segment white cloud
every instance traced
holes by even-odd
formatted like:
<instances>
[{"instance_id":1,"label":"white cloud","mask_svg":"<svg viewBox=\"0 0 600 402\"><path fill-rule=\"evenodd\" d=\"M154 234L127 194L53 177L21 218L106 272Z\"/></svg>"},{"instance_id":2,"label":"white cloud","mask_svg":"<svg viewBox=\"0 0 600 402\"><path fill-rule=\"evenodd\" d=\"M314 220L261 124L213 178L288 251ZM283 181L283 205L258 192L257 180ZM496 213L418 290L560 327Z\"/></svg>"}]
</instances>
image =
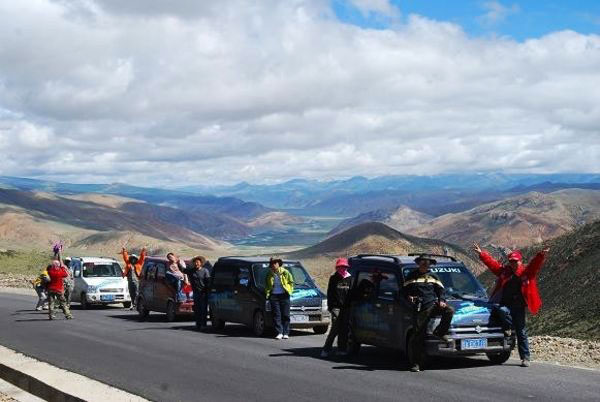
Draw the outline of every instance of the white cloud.
<instances>
[{"instance_id":1,"label":"white cloud","mask_svg":"<svg viewBox=\"0 0 600 402\"><path fill-rule=\"evenodd\" d=\"M498 1L494 0L492 1L487 1L482 4L482 8L487 12L479 17L479 21L486 26L492 26L497 24L505 20L509 16L520 12L520 8L518 4L513 4L507 7Z\"/></svg>"},{"instance_id":2,"label":"white cloud","mask_svg":"<svg viewBox=\"0 0 600 402\"><path fill-rule=\"evenodd\" d=\"M398 14L398 9L391 4L389 0L349 0L349 2L359 9L362 13L366 15L370 12L375 12L390 16L394 16Z\"/></svg>"},{"instance_id":3,"label":"white cloud","mask_svg":"<svg viewBox=\"0 0 600 402\"><path fill-rule=\"evenodd\" d=\"M0 3L0 164L0 175L42 176L65 181L123 181L145 185L250 181L274 181L300 176L321 178L408 173L427 174L449 171L498 169L527 172L598 171L600 156L600 92L600 36L565 31L522 42L493 38L471 38L457 25L414 16L388 30L366 30L337 22L326 0L182 2L136 1L73 2L33 0ZM388 2L362 2L364 7L383 13Z\"/></svg>"}]
</instances>

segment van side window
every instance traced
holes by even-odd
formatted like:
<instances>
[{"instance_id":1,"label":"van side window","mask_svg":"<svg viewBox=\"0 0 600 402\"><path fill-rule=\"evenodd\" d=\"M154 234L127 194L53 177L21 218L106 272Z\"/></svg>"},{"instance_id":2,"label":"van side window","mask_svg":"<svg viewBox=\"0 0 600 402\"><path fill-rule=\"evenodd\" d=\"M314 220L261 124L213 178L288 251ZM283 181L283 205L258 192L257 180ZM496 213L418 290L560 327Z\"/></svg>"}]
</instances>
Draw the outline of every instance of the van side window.
<instances>
[{"instance_id":1,"label":"van side window","mask_svg":"<svg viewBox=\"0 0 600 402\"><path fill-rule=\"evenodd\" d=\"M156 266L156 278L159 279L164 279L166 275L166 269L165 265L161 263L157 263Z\"/></svg>"},{"instance_id":2,"label":"van side window","mask_svg":"<svg viewBox=\"0 0 600 402\"><path fill-rule=\"evenodd\" d=\"M378 298L382 299L391 300L395 299L398 295L400 289L399 288L397 277L394 273L386 272L378 272L379 285Z\"/></svg>"},{"instance_id":3,"label":"van side window","mask_svg":"<svg viewBox=\"0 0 600 402\"><path fill-rule=\"evenodd\" d=\"M245 267L240 267L237 273L236 285L237 284L238 284L242 286L248 286L250 278L250 275L249 268L244 266Z\"/></svg>"},{"instance_id":4,"label":"van side window","mask_svg":"<svg viewBox=\"0 0 600 402\"><path fill-rule=\"evenodd\" d=\"M233 286L234 284L235 267L231 265L225 264L220 264L216 266L214 272L213 285L218 286Z\"/></svg>"},{"instance_id":5,"label":"van side window","mask_svg":"<svg viewBox=\"0 0 600 402\"><path fill-rule=\"evenodd\" d=\"M373 296L375 288L375 283L371 272L364 271L360 271L357 277L355 297L357 301L364 301L369 300Z\"/></svg>"},{"instance_id":6,"label":"van side window","mask_svg":"<svg viewBox=\"0 0 600 402\"><path fill-rule=\"evenodd\" d=\"M75 278L79 278L81 275L81 265L77 262L73 261L72 263L73 267L73 275Z\"/></svg>"},{"instance_id":7,"label":"van side window","mask_svg":"<svg viewBox=\"0 0 600 402\"><path fill-rule=\"evenodd\" d=\"M156 277L156 273L157 269L155 264L149 264L148 268L146 269L148 270L147 279L152 280L154 280Z\"/></svg>"},{"instance_id":8,"label":"van side window","mask_svg":"<svg viewBox=\"0 0 600 402\"><path fill-rule=\"evenodd\" d=\"M269 269L269 263L257 263L259 264L254 264L252 268L253 272L254 280L255 285L259 290L264 291L265 287L266 277L268 273Z\"/></svg>"}]
</instances>

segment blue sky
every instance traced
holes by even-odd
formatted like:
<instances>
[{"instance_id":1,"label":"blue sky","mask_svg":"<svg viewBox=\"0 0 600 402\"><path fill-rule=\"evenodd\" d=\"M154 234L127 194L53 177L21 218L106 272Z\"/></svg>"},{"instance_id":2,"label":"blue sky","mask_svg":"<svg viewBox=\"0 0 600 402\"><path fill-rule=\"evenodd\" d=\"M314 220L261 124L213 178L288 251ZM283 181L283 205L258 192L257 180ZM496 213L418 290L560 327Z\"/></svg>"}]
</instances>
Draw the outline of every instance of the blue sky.
<instances>
[{"instance_id":1,"label":"blue sky","mask_svg":"<svg viewBox=\"0 0 600 402\"><path fill-rule=\"evenodd\" d=\"M600 0L556 0L552 1L532 0L524 1L460 0L456 1L444 0L391 0L390 2L399 13L399 19L404 19L411 14L418 14L437 21L447 21L459 24L471 36L487 36L491 35L508 36L520 41L530 38L536 38L555 31L570 30L585 34L600 33ZM382 29L388 27L393 22L393 18L380 12L360 10L351 0L332 0L332 6L338 18L345 22L368 28ZM363 0L363 4L369 3Z\"/></svg>"}]
</instances>

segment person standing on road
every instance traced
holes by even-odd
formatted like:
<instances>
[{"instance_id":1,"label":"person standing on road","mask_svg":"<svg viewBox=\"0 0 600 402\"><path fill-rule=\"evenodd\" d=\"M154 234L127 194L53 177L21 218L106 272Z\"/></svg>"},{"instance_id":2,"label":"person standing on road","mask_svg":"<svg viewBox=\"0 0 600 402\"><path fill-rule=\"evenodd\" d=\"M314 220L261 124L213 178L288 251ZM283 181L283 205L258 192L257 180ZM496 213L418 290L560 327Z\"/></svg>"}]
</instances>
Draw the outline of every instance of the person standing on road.
<instances>
[{"instance_id":1,"label":"person standing on road","mask_svg":"<svg viewBox=\"0 0 600 402\"><path fill-rule=\"evenodd\" d=\"M122 247L121 254L125 265L125 269L122 274L122 276L127 278L129 291L131 302L130 310L133 310L137 304L137 297L139 285L139 279L141 274L141 270L146 257L146 248L143 248L139 257L134 254L129 255L125 247Z\"/></svg>"},{"instance_id":2,"label":"person standing on road","mask_svg":"<svg viewBox=\"0 0 600 402\"><path fill-rule=\"evenodd\" d=\"M269 263L270 269L266 277L265 284L265 291L267 300L270 301L273 313L274 325L277 332L276 339L288 339L290 332L290 299L294 289L294 280L292 274L283 267L283 260L271 258Z\"/></svg>"},{"instance_id":3,"label":"person standing on road","mask_svg":"<svg viewBox=\"0 0 600 402\"><path fill-rule=\"evenodd\" d=\"M47 286L50 281L47 270L49 266L42 271L38 277L31 282L38 296L38 301L36 305L35 310L40 311L47 308L48 303L47 290Z\"/></svg>"},{"instance_id":4,"label":"person standing on road","mask_svg":"<svg viewBox=\"0 0 600 402\"><path fill-rule=\"evenodd\" d=\"M329 279L327 291L327 301L328 309L331 314L331 327L320 357L329 357L336 336L338 340L338 354L343 355L347 354L347 350L349 311L349 295L352 278L348 271L349 265L347 258L339 258L336 262L336 271Z\"/></svg>"},{"instance_id":5,"label":"person standing on road","mask_svg":"<svg viewBox=\"0 0 600 402\"><path fill-rule=\"evenodd\" d=\"M70 257L66 257L63 261L64 264L67 269L68 276L64 280L64 294L66 302L70 307L73 288L74 288L74 281L73 272L70 267L71 259Z\"/></svg>"},{"instance_id":6,"label":"person standing on road","mask_svg":"<svg viewBox=\"0 0 600 402\"><path fill-rule=\"evenodd\" d=\"M208 294L210 286L210 277L209 265L204 256L195 256L192 260L193 267L183 269L183 273L186 274L190 282L193 292L194 306L193 306L195 315L196 327L198 330L205 331L207 328L206 322L207 316Z\"/></svg>"},{"instance_id":7,"label":"person standing on road","mask_svg":"<svg viewBox=\"0 0 600 402\"><path fill-rule=\"evenodd\" d=\"M542 304L537 285L537 276L550 249L546 247L541 251L525 266L522 261L522 255L519 250L515 250L508 254L508 263L504 265L492 257L487 251L483 251L476 242L473 246L482 261L497 278L497 280L490 297L490 301L495 306L494 310L501 322L506 336L511 336L513 326L515 330L518 344L518 349L522 367L530 367L530 354L526 324L526 314L526 306L533 315L537 314Z\"/></svg>"},{"instance_id":8,"label":"person standing on road","mask_svg":"<svg viewBox=\"0 0 600 402\"><path fill-rule=\"evenodd\" d=\"M73 317L64 296L64 279L69 276L67 269L62 262L60 252L62 247L57 248L55 245L55 258L51 265L48 266L48 275L50 278L50 282L48 285L48 297L49 303L48 307L49 319L52 320L55 318L54 313L54 308L57 303L65 315L66 319L72 319Z\"/></svg>"},{"instance_id":9,"label":"person standing on road","mask_svg":"<svg viewBox=\"0 0 600 402\"><path fill-rule=\"evenodd\" d=\"M183 287L185 279L185 276L181 270L186 269L186 265L184 261L178 257L173 253L168 253L167 256L169 263L168 269L166 273L167 276L175 288L176 292L176 298L178 303L184 301L185 297L182 292Z\"/></svg>"},{"instance_id":10,"label":"person standing on road","mask_svg":"<svg viewBox=\"0 0 600 402\"><path fill-rule=\"evenodd\" d=\"M415 331L410 341L409 350L409 358L411 365L410 371L417 372L422 369L424 354L424 342L429 321L434 316L441 315L441 321L435 330L433 334L446 342L450 341L448 333L454 312L451 306L447 304L444 298L444 286L438 277L430 272L430 266L436 264L436 260L425 255L421 255L414 260L419 267L408 274L405 280L404 287L409 300L415 305Z\"/></svg>"}]
</instances>

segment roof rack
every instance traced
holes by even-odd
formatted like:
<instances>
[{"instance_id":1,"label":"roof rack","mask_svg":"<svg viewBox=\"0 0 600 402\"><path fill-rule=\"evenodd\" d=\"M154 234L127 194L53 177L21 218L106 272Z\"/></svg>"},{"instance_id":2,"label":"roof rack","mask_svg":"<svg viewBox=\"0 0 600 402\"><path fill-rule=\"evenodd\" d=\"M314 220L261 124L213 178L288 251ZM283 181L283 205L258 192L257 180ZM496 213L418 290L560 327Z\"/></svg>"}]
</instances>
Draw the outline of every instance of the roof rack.
<instances>
[{"instance_id":1,"label":"roof rack","mask_svg":"<svg viewBox=\"0 0 600 402\"><path fill-rule=\"evenodd\" d=\"M447 258L454 262L458 262L458 261L455 257L448 255L437 254L427 253L409 253L408 256L414 257L423 255L425 256L436 257Z\"/></svg>"},{"instance_id":2,"label":"roof rack","mask_svg":"<svg viewBox=\"0 0 600 402\"><path fill-rule=\"evenodd\" d=\"M396 257L391 255L377 254L360 254L355 257L356 258L360 258L377 257L390 259L394 261L396 263L400 263L400 260Z\"/></svg>"}]
</instances>

